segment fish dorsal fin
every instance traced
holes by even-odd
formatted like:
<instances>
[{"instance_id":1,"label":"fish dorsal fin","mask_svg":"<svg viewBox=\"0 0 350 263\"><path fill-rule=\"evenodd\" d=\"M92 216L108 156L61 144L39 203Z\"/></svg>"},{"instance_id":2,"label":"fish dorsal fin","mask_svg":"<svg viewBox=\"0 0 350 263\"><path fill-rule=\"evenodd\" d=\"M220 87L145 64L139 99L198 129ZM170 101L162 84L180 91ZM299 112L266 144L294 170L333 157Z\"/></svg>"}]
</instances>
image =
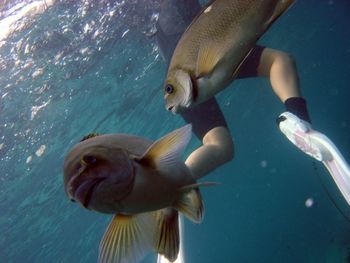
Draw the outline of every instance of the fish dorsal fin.
<instances>
[{"instance_id":1,"label":"fish dorsal fin","mask_svg":"<svg viewBox=\"0 0 350 263\"><path fill-rule=\"evenodd\" d=\"M158 253L162 255L172 262L176 260L179 252L180 243L179 222L179 217L178 213L175 209L171 208L168 208L157 211L157 226L155 236L156 236L154 249Z\"/></svg>"},{"instance_id":2,"label":"fish dorsal fin","mask_svg":"<svg viewBox=\"0 0 350 263\"><path fill-rule=\"evenodd\" d=\"M172 206L182 213L190 220L195 223L201 223L203 219L204 213L204 208L202 198L200 192L198 188L185 192L182 196L182 197Z\"/></svg>"},{"instance_id":3,"label":"fish dorsal fin","mask_svg":"<svg viewBox=\"0 0 350 263\"><path fill-rule=\"evenodd\" d=\"M166 168L175 164L181 159L181 155L191 139L192 126L193 125L189 124L177 129L163 137L158 140L152 144L143 156L138 160L141 164L152 167L158 169Z\"/></svg>"},{"instance_id":4,"label":"fish dorsal fin","mask_svg":"<svg viewBox=\"0 0 350 263\"><path fill-rule=\"evenodd\" d=\"M202 43L201 44L198 53L198 55L196 65L196 71L195 73L197 78L199 78L210 75L212 73L219 62L224 56L225 55L224 53L225 49L219 49L218 46L215 41L206 41Z\"/></svg>"},{"instance_id":5,"label":"fish dorsal fin","mask_svg":"<svg viewBox=\"0 0 350 263\"><path fill-rule=\"evenodd\" d=\"M152 250L155 240L156 218L154 213L144 213L130 216L118 215L114 216L107 229L100 243L99 252L99 263L122 263L126 262L131 263L136 263L143 259L147 253Z\"/></svg>"}]
</instances>

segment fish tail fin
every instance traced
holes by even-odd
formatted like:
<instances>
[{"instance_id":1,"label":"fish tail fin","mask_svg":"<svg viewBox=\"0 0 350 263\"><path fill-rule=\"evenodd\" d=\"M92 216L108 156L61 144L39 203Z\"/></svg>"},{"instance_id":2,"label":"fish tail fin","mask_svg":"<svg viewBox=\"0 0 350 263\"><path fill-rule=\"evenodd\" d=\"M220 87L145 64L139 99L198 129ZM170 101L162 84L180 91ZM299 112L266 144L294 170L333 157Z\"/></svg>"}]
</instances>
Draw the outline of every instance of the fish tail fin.
<instances>
[{"instance_id":1,"label":"fish tail fin","mask_svg":"<svg viewBox=\"0 0 350 263\"><path fill-rule=\"evenodd\" d=\"M157 211L157 224L155 238L154 248L157 253L165 256L168 260L172 262L176 260L178 256L180 245L179 221L179 217L178 213L175 209L171 208L168 208Z\"/></svg>"},{"instance_id":2,"label":"fish tail fin","mask_svg":"<svg viewBox=\"0 0 350 263\"><path fill-rule=\"evenodd\" d=\"M280 0L276 5L276 6L270 18L266 23L267 30L270 26L271 25L283 14L293 5L295 1L293 0Z\"/></svg>"},{"instance_id":3,"label":"fish tail fin","mask_svg":"<svg viewBox=\"0 0 350 263\"><path fill-rule=\"evenodd\" d=\"M195 188L190 190L183 194L181 198L174 204L174 208L175 208L182 213L190 220L195 223L201 223L203 219L204 213L204 207L202 199L200 192L198 188Z\"/></svg>"},{"instance_id":4,"label":"fish tail fin","mask_svg":"<svg viewBox=\"0 0 350 263\"><path fill-rule=\"evenodd\" d=\"M148 252L152 250L155 238L156 218L154 213L141 213L143 214L131 215L118 215L114 216L107 229L100 243L99 252L99 263L121 263L123 262L134 263L138 262L144 258Z\"/></svg>"}]
</instances>

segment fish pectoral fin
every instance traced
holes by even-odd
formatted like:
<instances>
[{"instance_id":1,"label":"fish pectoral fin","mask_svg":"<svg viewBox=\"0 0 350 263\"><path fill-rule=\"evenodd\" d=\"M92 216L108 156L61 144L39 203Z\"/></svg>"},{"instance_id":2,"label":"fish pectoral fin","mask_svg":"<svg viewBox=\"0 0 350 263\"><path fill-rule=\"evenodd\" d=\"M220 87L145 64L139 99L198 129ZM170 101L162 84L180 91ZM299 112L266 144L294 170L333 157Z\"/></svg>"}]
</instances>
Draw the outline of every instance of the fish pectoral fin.
<instances>
[{"instance_id":1,"label":"fish pectoral fin","mask_svg":"<svg viewBox=\"0 0 350 263\"><path fill-rule=\"evenodd\" d=\"M158 253L165 256L171 262L175 261L178 255L179 251L180 244L179 221L179 217L178 213L175 209L171 208L168 208L157 211L157 225L156 232L155 236L156 236L154 248L156 251Z\"/></svg>"},{"instance_id":2,"label":"fish pectoral fin","mask_svg":"<svg viewBox=\"0 0 350 263\"><path fill-rule=\"evenodd\" d=\"M231 76L231 79L235 79L237 76L242 65L249 56L251 52L252 52L254 48L251 48L245 55L238 65L233 72Z\"/></svg>"},{"instance_id":3,"label":"fish pectoral fin","mask_svg":"<svg viewBox=\"0 0 350 263\"><path fill-rule=\"evenodd\" d=\"M114 216L107 229L100 243L99 252L99 263L118 263L125 262L136 263L143 259L148 252L152 251L155 240L156 218L155 213L144 213L140 214L127 216L125 215L118 215Z\"/></svg>"},{"instance_id":4,"label":"fish pectoral fin","mask_svg":"<svg viewBox=\"0 0 350 263\"><path fill-rule=\"evenodd\" d=\"M156 169L162 170L162 168L167 168L177 163L181 158L182 154L189 142L191 138L192 132L192 124L187 124L181 128L177 129L163 137L158 140L152 144L143 156L137 161L144 165L152 167Z\"/></svg>"},{"instance_id":5,"label":"fish pectoral fin","mask_svg":"<svg viewBox=\"0 0 350 263\"><path fill-rule=\"evenodd\" d=\"M204 41L200 46L197 59L196 66L196 71L195 73L197 78L208 76L212 73L219 62L224 56L225 55L224 53L225 49L219 49L217 43L213 41Z\"/></svg>"},{"instance_id":6,"label":"fish pectoral fin","mask_svg":"<svg viewBox=\"0 0 350 263\"><path fill-rule=\"evenodd\" d=\"M188 219L197 224L202 222L204 214L204 207L202 199L200 192L198 188L197 188L190 190L183 194L181 198L173 205L173 207L185 215Z\"/></svg>"}]
</instances>

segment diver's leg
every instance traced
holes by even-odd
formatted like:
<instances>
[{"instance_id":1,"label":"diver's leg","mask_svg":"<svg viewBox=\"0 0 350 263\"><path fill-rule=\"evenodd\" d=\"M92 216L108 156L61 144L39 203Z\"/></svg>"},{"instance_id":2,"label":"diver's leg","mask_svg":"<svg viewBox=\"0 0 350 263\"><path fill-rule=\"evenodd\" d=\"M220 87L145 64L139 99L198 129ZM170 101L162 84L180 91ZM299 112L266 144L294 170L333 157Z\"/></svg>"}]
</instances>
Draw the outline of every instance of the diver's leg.
<instances>
[{"instance_id":1,"label":"diver's leg","mask_svg":"<svg viewBox=\"0 0 350 263\"><path fill-rule=\"evenodd\" d=\"M308 122L311 122L307 109L306 102L301 96L299 85L299 80L295 63L292 57L288 54L284 52L268 48L264 48L261 54L257 71L258 76L265 76L269 77L272 88L275 93L285 105L286 110L296 115L300 118Z\"/></svg>"},{"instance_id":2,"label":"diver's leg","mask_svg":"<svg viewBox=\"0 0 350 263\"><path fill-rule=\"evenodd\" d=\"M307 133L312 130L310 122L311 123L307 109L306 102L301 96L299 85L299 81L296 66L294 61L290 55L284 52L268 48L258 46L257 45L254 58L254 50L252 53L252 58L248 57L246 62L242 66L242 73L243 77L249 77L249 75L264 76L269 78L273 90L284 104L286 109L286 113L284 113L279 117L277 121L281 130L291 142L306 153L319 160L320 160L322 154L316 145L310 146L308 135ZM254 63L258 63L256 67L256 72L249 72L249 65ZM279 124L283 122L282 126Z\"/></svg>"},{"instance_id":3,"label":"diver's leg","mask_svg":"<svg viewBox=\"0 0 350 263\"><path fill-rule=\"evenodd\" d=\"M257 70L257 74L261 76L266 76L270 78L271 85L274 91L285 105L287 111L281 114L277 120L280 129L285 136L296 146L304 152L324 164L330 173L347 203L350 205L350 168L345 159L332 141L325 135L312 128L305 101L301 96L298 77L296 67L292 58L287 54L283 52L266 48L262 51Z\"/></svg>"},{"instance_id":4,"label":"diver's leg","mask_svg":"<svg viewBox=\"0 0 350 263\"><path fill-rule=\"evenodd\" d=\"M301 95L299 84L299 79L297 73L296 67L294 61L290 55L284 52L268 48L264 48L262 52L257 70L258 76L265 76L269 77L271 84L272 88L281 101L284 102L288 99L292 97L300 97Z\"/></svg>"},{"instance_id":5,"label":"diver's leg","mask_svg":"<svg viewBox=\"0 0 350 263\"><path fill-rule=\"evenodd\" d=\"M190 154L185 163L190 169L194 178L198 179L206 175L218 167L231 160L233 157L234 148L232 138L223 114L215 98L211 99L181 114L185 121L192 124L193 130L197 137L202 141L203 145L198 148Z\"/></svg>"},{"instance_id":6,"label":"diver's leg","mask_svg":"<svg viewBox=\"0 0 350 263\"><path fill-rule=\"evenodd\" d=\"M247 78L261 76L269 78L273 90L284 104L287 111L291 112L304 120L310 122L309 114L308 114L306 102L301 96L299 85L299 80L295 63L292 57L288 54L284 52L260 46L256 46L242 65L237 78Z\"/></svg>"}]
</instances>

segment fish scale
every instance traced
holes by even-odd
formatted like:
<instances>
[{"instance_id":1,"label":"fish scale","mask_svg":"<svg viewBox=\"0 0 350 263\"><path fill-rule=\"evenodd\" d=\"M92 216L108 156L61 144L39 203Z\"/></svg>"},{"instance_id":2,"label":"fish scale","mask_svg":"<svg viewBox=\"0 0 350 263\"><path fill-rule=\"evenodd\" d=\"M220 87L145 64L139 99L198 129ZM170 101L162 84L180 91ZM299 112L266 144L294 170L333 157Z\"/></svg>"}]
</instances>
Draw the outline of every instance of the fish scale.
<instances>
[{"instance_id":1,"label":"fish scale","mask_svg":"<svg viewBox=\"0 0 350 263\"><path fill-rule=\"evenodd\" d=\"M240 1L241 5L237 5L237 1L223 0L218 0L204 10L212 9L207 12L203 11L199 17L195 18L195 21L201 19L200 23L192 23L179 42L174 52L171 64L180 65L185 68L189 68L190 70L194 70L200 44L203 42L209 41L215 38L217 42L226 43L231 37L231 35L237 33L237 27L245 17L243 14L246 14L248 10L253 11L252 6L255 2L255 6L257 6L257 2L263 2L261 1ZM229 44L228 44L220 48L228 48ZM215 19L218 15L221 19ZM191 32L199 32L198 34L194 34ZM203 24L208 24L208 26L203 26ZM213 24L213 18L216 21ZM187 50L187 52L182 52L183 50Z\"/></svg>"}]
</instances>

